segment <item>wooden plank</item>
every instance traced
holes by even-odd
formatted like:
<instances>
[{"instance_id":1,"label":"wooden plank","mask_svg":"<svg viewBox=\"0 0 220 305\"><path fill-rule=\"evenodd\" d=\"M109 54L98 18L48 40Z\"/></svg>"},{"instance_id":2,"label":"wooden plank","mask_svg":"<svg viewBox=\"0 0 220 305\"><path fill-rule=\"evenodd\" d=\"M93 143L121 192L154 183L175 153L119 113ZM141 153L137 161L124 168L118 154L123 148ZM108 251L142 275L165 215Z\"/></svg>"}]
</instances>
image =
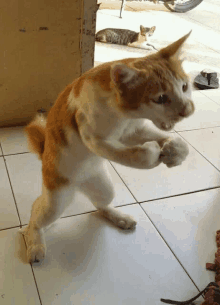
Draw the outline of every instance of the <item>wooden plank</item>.
<instances>
[{"instance_id":1,"label":"wooden plank","mask_svg":"<svg viewBox=\"0 0 220 305\"><path fill-rule=\"evenodd\" d=\"M72 80L80 75L82 71L82 51L80 48L82 12L82 0L41 0L35 1L21 0L17 1L11 0L0 2L0 21L1 29L0 38L2 43L0 45L0 127L25 124L30 120L39 108L49 109L51 105L56 99L58 95ZM91 19L90 15L91 10L87 10L87 18ZM83 66L89 66L85 59ZM86 0L87 5L91 0ZM89 48L93 49L92 44Z\"/></svg>"},{"instance_id":2,"label":"wooden plank","mask_svg":"<svg viewBox=\"0 0 220 305\"><path fill-rule=\"evenodd\" d=\"M82 61L81 72L83 73L88 70L94 66L94 54L95 42L96 22L96 18L97 4L96 0L83 0L83 13L82 34L82 45L81 43L82 51Z\"/></svg>"}]
</instances>

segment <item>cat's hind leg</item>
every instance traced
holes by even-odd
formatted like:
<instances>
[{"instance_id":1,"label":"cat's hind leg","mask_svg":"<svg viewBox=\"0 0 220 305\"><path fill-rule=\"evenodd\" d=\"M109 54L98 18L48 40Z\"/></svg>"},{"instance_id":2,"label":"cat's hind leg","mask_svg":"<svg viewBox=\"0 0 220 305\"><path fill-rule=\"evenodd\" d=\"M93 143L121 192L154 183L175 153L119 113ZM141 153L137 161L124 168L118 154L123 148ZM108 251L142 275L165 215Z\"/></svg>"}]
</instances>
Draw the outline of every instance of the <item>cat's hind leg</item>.
<instances>
[{"instance_id":1,"label":"cat's hind leg","mask_svg":"<svg viewBox=\"0 0 220 305\"><path fill-rule=\"evenodd\" d=\"M41 196L37 198L33 204L31 214L30 220L28 226L19 231L24 235L27 247L27 254L28 262L32 263L34 262L38 262L44 258L46 253L46 245L44 237L44 228L51 224L61 216L66 207L70 204L73 197L73 191L65 188L62 188L55 191L50 191L43 185L43 191Z\"/></svg>"},{"instance_id":2,"label":"cat's hind leg","mask_svg":"<svg viewBox=\"0 0 220 305\"><path fill-rule=\"evenodd\" d=\"M114 188L110 173L109 172L106 160L100 160L99 165L95 167L94 172L95 170L94 174L88 179L80 184L80 190L87 196L102 215L111 221L120 228L128 230L129 229L134 229L136 225L136 221L134 220L132 216L125 214L121 212L116 208L112 207L111 204L115 196Z\"/></svg>"}]
</instances>

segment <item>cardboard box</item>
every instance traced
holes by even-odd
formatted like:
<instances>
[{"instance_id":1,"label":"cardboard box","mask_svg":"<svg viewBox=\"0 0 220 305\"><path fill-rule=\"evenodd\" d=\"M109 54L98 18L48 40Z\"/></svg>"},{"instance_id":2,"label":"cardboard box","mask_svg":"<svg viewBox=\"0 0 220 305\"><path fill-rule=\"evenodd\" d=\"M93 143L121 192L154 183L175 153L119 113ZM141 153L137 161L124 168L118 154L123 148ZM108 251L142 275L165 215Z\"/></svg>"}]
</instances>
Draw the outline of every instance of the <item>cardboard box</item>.
<instances>
[{"instance_id":1,"label":"cardboard box","mask_svg":"<svg viewBox=\"0 0 220 305\"><path fill-rule=\"evenodd\" d=\"M36 1L18 0L9 0L0 2L0 12L1 16L0 21L1 34L0 55L0 127L6 126L23 125L29 122L36 113L41 107L48 110L54 102L61 91L70 83L84 72L93 66L95 35L96 11L96 0L40 0Z\"/></svg>"}]
</instances>

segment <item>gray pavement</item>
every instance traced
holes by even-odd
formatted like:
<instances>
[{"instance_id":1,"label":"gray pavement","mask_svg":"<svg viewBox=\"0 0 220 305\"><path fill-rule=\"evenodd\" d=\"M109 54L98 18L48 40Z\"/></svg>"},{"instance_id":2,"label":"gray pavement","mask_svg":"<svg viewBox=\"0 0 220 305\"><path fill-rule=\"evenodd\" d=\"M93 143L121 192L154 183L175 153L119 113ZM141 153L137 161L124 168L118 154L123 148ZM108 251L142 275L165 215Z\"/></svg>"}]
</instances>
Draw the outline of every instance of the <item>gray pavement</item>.
<instances>
[{"instance_id":1,"label":"gray pavement","mask_svg":"<svg viewBox=\"0 0 220 305\"><path fill-rule=\"evenodd\" d=\"M107 27L126 28L132 30L138 31L141 24L148 26L156 26L156 30L150 42L158 49L164 47L168 44L180 38L192 29L192 33L185 46L184 53L185 60L184 65L186 72L190 75L192 80L199 72L205 68L213 69L220 74L220 1L208 0L204 0L198 7L193 10L183 14L175 13L168 11L164 6L155 4L148 2L128 2L123 13L123 19L119 18L119 11L120 3L117 1L110 2L106 1L101 5L101 9L97 13L97 31ZM133 48L124 46L105 44L96 42L95 51L95 65L108 61L117 60L128 57L142 57L155 51L152 48L144 49Z\"/></svg>"}]
</instances>

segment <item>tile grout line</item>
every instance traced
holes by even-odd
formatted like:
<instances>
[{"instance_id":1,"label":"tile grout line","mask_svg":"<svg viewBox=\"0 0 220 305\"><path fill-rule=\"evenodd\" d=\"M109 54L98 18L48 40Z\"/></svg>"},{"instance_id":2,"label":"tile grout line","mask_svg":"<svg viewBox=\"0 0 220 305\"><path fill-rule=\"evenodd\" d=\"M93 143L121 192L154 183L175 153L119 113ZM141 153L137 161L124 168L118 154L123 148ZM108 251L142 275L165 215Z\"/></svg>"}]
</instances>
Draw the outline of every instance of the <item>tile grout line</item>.
<instances>
[{"instance_id":1,"label":"tile grout line","mask_svg":"<svg viewBox=\"0 0 220 305\"><path fill-rule=\"evenodd\" d=\"M6 154L3 154L3 156L11 156L18 155L27 154L31 154L31 152L23 152L21 153Z\"/></svg>"},{"instance_id":2,"label":"tile grout line","mask_svg":"<svg viewBox=\"0 0 220 305\"><path fill-rule=\"evenodd\" d=\"M144 211L147 216L150 220L157 231L175 257L182 267L191 280L198 290L200 290L198 288L185 269L180 262L176 256L167 244L166 242L151 220L150 218L145 211ZM198 192L207 190L211 189L220 188L218 187L214 187L212 188L200 190L193 192L185 193L172 196L165 197L153 199L153 200L144 201L144 202L148 202L173 197L185 195ZM126 204L122 206L118 206L118 207L122 207L128 205L135 204L139 204L143 202L138 202L138 201L130 190L127 186L124 181L119 174L112 164L110 163L128 190L136 201L136 203L134 202L135 203ZM40 302L42 304L38 288L32 265L31 264L32 271L36 286ZM91 211L87 212L74 215L70 215L62 217L63 218L76 216L86 214L88 214L97 211ZM3 154L3 157L5 164L8 176L10 183L11 184L11 179L10 181L9 173L7 168L6 161ZM217 126L213 127L207 127L209 128L213 128L218 127L220 126ZM24 152L26 153L16 153L19 154L24 154L29 152ZM11 185L11 187L13 195L14 196L13 190ZM175 134L176 132L179 136L179 132L175 131ZM197 151L190 143L188 144L190 145ZM19 226L14 226L16 227L11 227L11 228L15 228ZM16 201L14 197L15 203L16 205ZM17 155L15 154L10 154L13 155ZM207 128L203 128L201 129L205 129ZM206 159L203 155L202 156ZM211 165L213 165L212 162ZM11 229L10 228L6 228L9 229ZM207 161L210 163L208 160ZM16 207L17 209L17 204ZM20 221L20 216L19 219ZM2 229L5 230L7 229Z\"/></svg>"},{"instance_id":3,"label":"tile grout line","mask_svg":"<svg viewBox=\"0 0 220 305\"><path fill-rule=\"evenodd\" d=\"M33 267L32 263L29 263L29 264L31 268L32 273L34 281L38 296L40 304L41 305L43 305L42 302L39 290L37 283L36 277L35 276ZM21 234L24 241L24 244L26 248L26 253L27 251L27 246L25 238L26 237L22 234ZM22 229L22 224L21 227Z\"/></svg>"},{"instance_id":4,"label":"tile grout line","mask_svg":"<svg viewBox=\"0 0 220 305\"><path fill-rule=\"evenodd\" d=\"M77 214L74 214L60 217L59 219L61 219L71 217L77 216L84 215L88 214L93 213L99 212L99 210L98 209L90 211ZM137 204L139 205L139 202L135 202L131 203L126 203L128 204L114 206L114 208L118 208L132 205Z\"/></svg>"},{"instance_id":5,"label":"tile grout line","mask_svg":"<svg viewBox=\"0 0 220 305\"><path fill-rule=\"evenodd\" d=\"M220 125L216 126L206 127L201 128L197 128L184 130L178 130L180 131L174 130L176 133L185 132L193 131L197 130L201 130L215 128L219 128L220 126Z\"/></svg>"},{"instance_id":6,"label":"tile grout line","mask_svg":"<svg viewBox=\"0 0 220 305\"><path fill-rule=\"evenodd\" d=\"M200 93L205 97L212 101L219 106L220 106L219 103L218 103L212 99L212 98L208 96L204 93L202 93L202 91L204 91L209 90L208 89L204 90L198 90L201 91ZM214 90L216 90L215 88ZM212 89L211 88L211 90L212 90Z\"/></svg>"},{"instance_id":7,"label":"tile grout line","mask_svg":"<svg viewBox=\"0 0 220 305\"><path fill-rule=\"evenodd\" d=\"M140 204L146 202L150 202L163 199L167 199L170 198L175 197L192 194L195 193L201 192L209 190L216 189L220 188L220 184L219 186L211 187L203 189L201 189L194 191L177 194L163 197L152 199L141 201L137 200L137 198L135 196L128 187L121 176L120 175L111 162L109 160L109 162L116 172L126 187L130 193L134 198L136 201L136 203ZM123 205L124 206L132 204L136 204L134 203L131 203ZM175 133L179 135L179 133L178 132L174 130L174 134ZM209 163L215 167L214 165L207 160ZM215 126L218 128L220 127L220 126ZM201 156L205 158L202 154ZM208 127L211 128L215 128L213 127ZM190 143L187 144L191 145ZM196 150L193 146L192 147ZM202 128L205 129L207 128ZM217 168L216 169L219 171ZM116 206L119 207L121 206ZM189 131L191 131L190 129ZM185 138L184 139L185 141Z\"/></svg>"},{"instance_id":8,"label":"tile grout line","mask_svg":"<svg viewBox=\"0 0 220 305\"><path fill-rule=\"evenodd\" d=\"M121 176L120 176L118 172L110 161L109 162L110 164L117 174L119 178L120 178L127 189L132 196L136 201L137 204L138 202L138 200L137 199L128 187Z\"/></svg>"},{"instance_id":9,"label":"tile grout line","mask_svg":"<svg viewBox=\"0 0 220 305\"><path fill-rule=\"evenodd\" d=\"M175 197L183 196L188 195L205 191L213 190L218 189L220 189L220 186L215 186L217 187L206 188L208 189L202 189L190 192L173 195L152 199L141 201L134 202L130 203L128 203L121 205L117 205L113 207L116 208L121 208L123 207L137 204L140 205L144 203L148 203L153 202L159 200L167 199ZM74 214L63 216L57 219L62 219L72 217L84 215L99 212L99 210L97 209L95 210L93 210L76 214ZM26 224L22 224L22 227L28 225L28 223L24 223ZM3 230L9 229L11 228L7 228L5 229L1 229L0 231Z\"/></svg>"},{"instance_id":10,"label":"tile grout line","mask_svg":"<svg viewBox=\"0 0 220 305\"><path fill-rule=\"evenodd\" d=\"M220 189L220 186L215 186L217 187L212 187L204 189L202 189L194 191L184 193L163 197L152 199L141 201L138 202L139 204L152 202L155 201L160 200L167 199L175 197L183 196L192 194L196 194L197 193L211 190Z\"/></svg>"},{"instance_id":11,"label":"tile grout line","mask_svg":"<svg viewBox=\"0 0 220 305\"><path fill-rule=\"evenodd\" d=\"M40 304L41 305L43 305L42 302L40 295L39 290L36 279L33 268L32 264L29 263L31 267L32 273L36 287L37 293L39 298Z\"/></svg>"},{"instance_id":12,"label":"tile grout line","mask_svg":"<svg viewBox=\"0 0 220 305\"><path fill-rule=\"evenodd\" d=\"M183 138L184 140L185 141L194 149L209 163L211 165L220 173L220 171L215 165L210 162L212 161L210 161L201 153L190 143L180 134L177 132L180 137L181 135L182 140Z\"/></svg>"},{"instance_id":13,"label":"tile grout line","mask_svg":"<svg viewBox=\"0 0 220 305\"><path fill-rule=\"evenodd\" d=\"M21 220L17 204L15 197L14 191L13 190L11 181L7 165L6 160L4 155L3 154L3 158L6 170L8 176L9 182L11 189L15 205L17 212L17 213L19 220L20 224L20 228L22 227L21 222ZM1 143L0 145L1 147Z\"/></svg>"},{"instance_id":14,"label":"tile grout line","mask_svg":"<svg viewBox=\"0 0 220 305\"><path fill-rule=\"evenodd\" d=\"M19 228L21 228L20 225L16 225L18 226L14 226L0 229L0 232L3 231L12 229L17 228L21 229Z\"/></svg>"},{"instance_id":15,"label":"tile grout line","mask_svg":"<svg viewBox=\"0 0 220 305\"><path fill-rule=\"evenodd\" d=\"M125 4L124 11L126 7L130 8L133 12L138 12L138 11L130 6L126 3Z\"/></svg>"},{"instance_id":16,"label":"tile grout line","mask_svg":"<svg viewBox=\"0 0 220 305\"><path fill-rule=\"evenodd\" d=\"M13 228L22 228L22 225L20 216L17 205L14 193L12 186L11 180L9 174L8 168L6 162L5 156L4 155L2 156L4 161L6 170L8 177L11 189L14 200L15 205L17 212L18 217L19 219L20 225ZM42 305L42 301L40 295L37 283L33 268L34 267L30 264L29 264L31 268L34 281L38 296L40 304L41 305ZM0 142L0 147L2 151L3 154L2 146ZM24 236L23 237L25 244L26 247L26 242ZM2 230L8 230L9 228L5 229ZM0 231L2 231L1 229Z\"/></svg>"},{"instance_id":17,"label":"tile grout line","mask_svg":"<svg viewBox=\"0 0 220 305\"><path fill-rule=\"evenodd\" d=\"M57 220L61 219L65 219L66 218L78 216L94 213L95 213L100 211L97 209L95 210L89 211L76 214L69 215L63 216L57 219ZM133 203L129 203L122 205L114 206L114 208L118 208L126 206L128 206L136 204L140 205L139 204L139 202L131 202ZM27 223L23 224L22 223L22 227L26 226L29 224ZM11 228L7 228L5 229L0 229L0 231L2 230L6 230ZM14 227L16 228L20 227L18 226ZM144 202L146 202L145 200Z\"/></svg>"},{"instance_id":18,"label":"tile grout line","mask_svg":"<svg viewBox=\"0 0 220 305\"><path fill-rule=\"evenodd\" d=\"M3 151L2 146L0 141L0 150L3 157Z\"/></svg>"},{"instance_id":19,"label":"tile grout line","mask_svg":"<svg viewBox=\"0 0 220 305\"><path fill-rule=\"evenodd\" d=\"M168 244L160 232L157 228L156 226L147 213L141 205L140 205L143 211L146 215L155 229L158 233L164 242L167 246L178 262L188 276L192 282L199 292L200 292L200 290L187 271L178 258L172 249Z\"/></svg>"},{"instance_id":20,"label":"tile grout line","mask_svg":"<svg viewBox=\"0 0 220 305\"><path fill-rule=\"evenodd\" d=\"M140 205L144 203L148 203L153 202L159 200L167 199L181 196L188 195L205 191L220 189L220 186L216 186L218 187L206 188L208 189L202 189L190 192L173 195L169 196L152 199L147 200L128 203L121 205L117 205L113 207L115 208L121 208L123 207L137 204ZM99 212L97 208L96 210L89 211L76 214L74 214L63 216L57 219L62 219L72 217L84 215L94 213ZM13 227L2 229L0 229L0 231L3 230L5 230L13 228L17 228L20 226L15 226L17 227ZM28 225L28 223L24 223L26 224L22 224L22 227Z\"/></svg>"},{"instance_id":21,"label":"tile grout line","mask_svg":"<svg viewBox=\"0 0 220 305\"><path fill-rule=\"evenodd\" d=\"M220 188L220 186L212 187L195 191L178 194L174 195L168 196L152 199L142 201L138 201L134 194L131 191L126 184L123 179L110 161L109 162L110 164L117 174L122 181L125 186L136 202L134 202L121 205L124 206L125 206L137 203L141 204L142 203L146 202L150 202L158 200L171 198L174 197L186 195L199 192L215 189ZM186 141L184 137L183 137L178 133L184 132L197 130L215 128L219 128L220 126L213 126L215 127L210 127L197 129L180 131L175 131L173 132L181 136ZM61 217L61 218L70 217L81 215L97 211L95 209L94 211L90 211L82 213L71 215L69 215ZM190 145L203 157L213 166L219 171L212 163L208 160L198 151L187 141L188 144ZM31 153L29 152L26 152L22 153L18 153L14 154L2 155L2 156L4 160L5 161L4 157L7 156L13 155ZM16 226L7 228L6 229L15 228L19 226ZM20 224L20 227L25 225L27 224ZM116 207L120 207L122 206L120 205L118 206L114 206ZM5 228L4 229L0 229L0 231L3 230L5 230ZM1 150L2 150L1 144L0 146ZM8 176L10 175L9 174L7 170ZM6 171L7 169L7 164L6 166ZM16 204L16 201L14 197L15 202ZM9 177L9 180L11 183L10 179ZM12 190L12 186L11 184L11 188Z\"/></svg>"}]
</instances>

